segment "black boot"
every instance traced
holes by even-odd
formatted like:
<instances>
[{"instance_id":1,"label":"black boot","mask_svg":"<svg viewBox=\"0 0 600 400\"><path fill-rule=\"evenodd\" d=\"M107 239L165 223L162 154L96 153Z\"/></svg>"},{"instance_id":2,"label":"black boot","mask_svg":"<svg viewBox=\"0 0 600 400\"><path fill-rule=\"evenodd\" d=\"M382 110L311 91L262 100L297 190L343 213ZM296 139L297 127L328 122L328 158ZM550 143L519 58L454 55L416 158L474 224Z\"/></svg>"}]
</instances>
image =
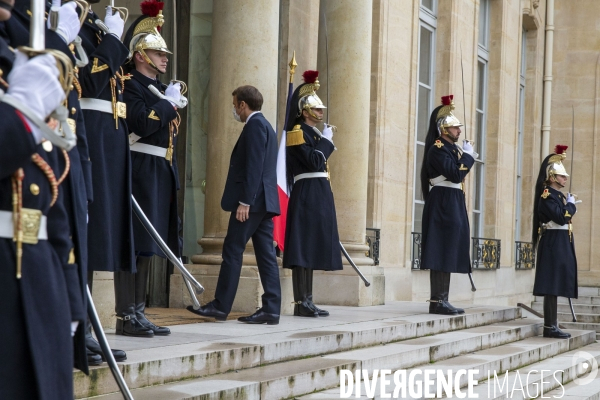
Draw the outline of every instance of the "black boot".
<instances>
[{"instance_id":1,"label":"black boot","mask_svg":"<svg viewBox=\"0 0 600 400\"><path fill-rule=\"evenodd\" d=\"M307 286L305 268L295 266L292 270L292 278L294 297L294 316L311 317L318 317L318 313L309 305L307 298Z\"/></svg>"},{"instance_id":2,"label":"black boot","mask_svg":"<svg viewBox=\"0 0 600 400\"><path fill-rule=\"evenodd\" d=\"M454 310L459 314L463 314L465 313L464 309L455 307L450 304L448 299L450 283L451 273L445 272L438 272L443 275L442 276L444 286L444 290L445 296L444 300L446 304L449 308Z\"/></svg>"},{"instance_id":3,"label":"black boot","mask_svg":"<svg viewBox=\"0 0 600 400\"><path fill-rule=\"evenodd\" d=\"M457 315L458 311L454 308L450 308L445 299L448 297L448 290L443 274L443 272L431 270L430 273L430 299L429 314L453 315Z\"/></svg>"},{"instance_id":4,"label":"black boot","mask_svg":"<svg viewBox=\"0 0 600 400\"><path fill-rule=\"evenodd\" d=\"M117 318L116 325L116 334L128 336L147 337L154 337L154 332L144 326L136 319L135 308L135 274L117 271L114 275L115 301L115 309Z\"/></svg>"},{"instance_id":5,"label":"black boot","mask_svg":"<svg viewBox=\"0 0 600 400\"><path fill-rule=\"evenodd\" d=\"M148 257L138 256L136 262L136 267L137 271L135 279L135 312L136 318L145 328L152 330L155 335L163 336L170 335L170 329L166 327L160 327L155 325L145 317L145 312L147 285L148 279L152 257Z\"/></svg>"},{"instance_id":6,"label":"black boot","mask_svg":"<svg viewBox=\"0 0 600 400\"><path fill-rule=\"evenodd\" d=\"M313 298L312 294L313 280L313 269L304 268L305 272L305 276L307 284L307 301L309 305L320 317L324 317L329 316L329 311L318 308L313 302L312 298Z\"/></svg>"},{"instance_id":7,"label":"black boot","mask_svg":"<svg viewBox=\"0 0 600 400\"><path fill-rule=\"evenodd\" d=\"M545 295L544 298L544 322L543 337L550 338L556 338L567 339L571 337L571 335L559 329L558 325L557 316L557 296Z\"/></svg>"}]
</instances>

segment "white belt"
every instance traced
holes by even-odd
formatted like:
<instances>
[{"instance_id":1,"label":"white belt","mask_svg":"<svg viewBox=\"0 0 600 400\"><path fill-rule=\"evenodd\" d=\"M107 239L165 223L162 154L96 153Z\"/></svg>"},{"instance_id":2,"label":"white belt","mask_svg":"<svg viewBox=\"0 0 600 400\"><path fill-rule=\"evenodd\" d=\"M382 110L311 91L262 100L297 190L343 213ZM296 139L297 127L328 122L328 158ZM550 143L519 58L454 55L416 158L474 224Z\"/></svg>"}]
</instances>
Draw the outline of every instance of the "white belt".
<instances>
[{"instance_id":1,"label":"white belt","mask_svg":"<svg viewBox=\"0 0 600 400\"><path fill-rule=\"evenodd\" d=\"M164 148L137 142L130 146L131 151L139 152L165 158L167 154L167 148Z\"/></svg>"},{"instance_id":2,"label":"white belt","mask_svg":"<svg viewBox=\"0 0 600 400\"><path fill-rule=\"evenodd\" d=\"M445 181L446 181L446 177L442 175L438 176L429 180L431 186L435 186L439 183Z\"/></svg>"},{"instance_id":3,"label":"white belt","mask_svg":"<svg viewBox=\"0 0 600 400\"><path fill-rule=\"evenodd\" d=\"M543 225L545 229L562 230L569 230L569 224L561 225L558 224L553 221L549 221L548 223L544 224Z\"/></svg>"},{"instance_id":4,"label":"white belt","mask_svg":"<svg viewBox=\"0 0 600 400\"><path fill-rule=\"evenodd\" d=\"M0 210L0 238L13 239L14 237L13 213L9 211ZM29 230L26 228L31 227L30 231L35 235L35 231L37 227L37 240L48 240L47 227L47 216L42 215L39 221L39 228L36 226L31 226L37 224L28 224L26 220L23 220L23 230L25 231ZM25 211L26 209L22 209Z\"/></svg>"},{"instance_id":5,"label":"white belt","mask_svg":"<svg viewBox=\"0 0 600 400\"><path fill-rule=\"evenodd\" d=\"M102 112L114 115L115 111L120 118L126 118L126 107L125 103L121 102L117 102L114 107L112 102L105 100L90 98L80 98L80 106L82 110L93 110Z\"/></svg>"},{"instance_id":6,"label":"white belt","mask_svg":"<svg viewBox=\"0 0 600 400\"><path fill-rule=\"evenodd\" d=\"M458 189L462 189L462 184L460 183L455 183L445 180L446 181L439 182L434 185L435 186L430 185L430 191L434 186L437 187L446 187Z\"/></svg>"},{"instance_id":7,"label":"white belt","mask_svg":"<svg viewBox=\"0 0 600 400\"><path fill-rule=\"evenodd\" d=\"M294 176L294 183L298 181L298 180L310 178L328 178L328 176L327 172L312 172L308 173L305 173Z\"/></svg>"}]
</instances>

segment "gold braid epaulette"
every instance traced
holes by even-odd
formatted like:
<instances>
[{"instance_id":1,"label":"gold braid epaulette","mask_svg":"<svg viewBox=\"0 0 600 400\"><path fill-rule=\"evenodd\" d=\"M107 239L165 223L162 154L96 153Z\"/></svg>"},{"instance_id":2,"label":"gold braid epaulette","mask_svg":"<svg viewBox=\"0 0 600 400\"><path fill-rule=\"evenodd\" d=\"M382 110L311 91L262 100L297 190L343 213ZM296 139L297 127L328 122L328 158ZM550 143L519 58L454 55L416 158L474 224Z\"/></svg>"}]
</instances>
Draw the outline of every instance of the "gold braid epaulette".
<instances>
[{"instance_id":1,"label":"gold braid epaulette","mask_svg":"<svg viewBox=\"0 0 600 400\"><path fill-rule=\"evenodd\" d=\"M293 130L290 131L286 133L286 146L295 146L305 144L304 135L300 125L295 125L293 129Z\"/></svg>"}]
</instances>

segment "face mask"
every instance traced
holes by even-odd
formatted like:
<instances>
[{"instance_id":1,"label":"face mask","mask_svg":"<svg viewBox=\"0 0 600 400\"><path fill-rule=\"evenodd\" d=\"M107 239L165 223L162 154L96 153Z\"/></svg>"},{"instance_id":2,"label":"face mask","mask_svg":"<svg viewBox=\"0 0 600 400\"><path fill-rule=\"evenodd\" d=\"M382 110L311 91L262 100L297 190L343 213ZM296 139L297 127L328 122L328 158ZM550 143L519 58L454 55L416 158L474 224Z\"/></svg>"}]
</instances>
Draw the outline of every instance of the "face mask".
<instances>
[{"instance_id":1,"label":"face mask","mask_svg":"<svg viewBox=\"0 0 600 400\"><path fill-rule=\"evenodd\" d=\"M233 118L238 122L242 122L240 117L237 113L235 107L236 106L232 106Z\"/></svg>"}]
</instances>

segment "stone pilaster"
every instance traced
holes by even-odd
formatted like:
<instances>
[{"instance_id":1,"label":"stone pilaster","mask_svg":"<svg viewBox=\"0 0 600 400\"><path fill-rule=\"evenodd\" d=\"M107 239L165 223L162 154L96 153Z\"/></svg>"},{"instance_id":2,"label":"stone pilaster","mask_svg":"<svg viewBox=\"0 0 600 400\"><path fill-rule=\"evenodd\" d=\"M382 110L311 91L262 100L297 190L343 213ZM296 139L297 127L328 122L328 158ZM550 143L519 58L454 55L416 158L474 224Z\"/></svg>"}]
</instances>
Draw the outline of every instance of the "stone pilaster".
<instances>
[{"instance_id":1,"label":"stone pilaster","mask_svg":"<svg viewBox=\"0 0 600 400\"><path fill-rule=\"evenodd\" d=\"M321 13L319 53L318 59L321 87L319 94L328 107L327 114L330 123L338 127L334 140L337 148L329 160L332 177L332 186L335 198L340 238L344 246L355 262L371 282L371 286L366 288L346 260L344 270L339 272L316 272L314 282L315 302L323 304L363 305L383 304L384 299L384 280L382 269L374 266L372 260L366 257L365 231L366 225L369 135L372 8L372 0L321 0ZM346 289L331 291L332 286Z\"/></svg>"}]
</instances>

